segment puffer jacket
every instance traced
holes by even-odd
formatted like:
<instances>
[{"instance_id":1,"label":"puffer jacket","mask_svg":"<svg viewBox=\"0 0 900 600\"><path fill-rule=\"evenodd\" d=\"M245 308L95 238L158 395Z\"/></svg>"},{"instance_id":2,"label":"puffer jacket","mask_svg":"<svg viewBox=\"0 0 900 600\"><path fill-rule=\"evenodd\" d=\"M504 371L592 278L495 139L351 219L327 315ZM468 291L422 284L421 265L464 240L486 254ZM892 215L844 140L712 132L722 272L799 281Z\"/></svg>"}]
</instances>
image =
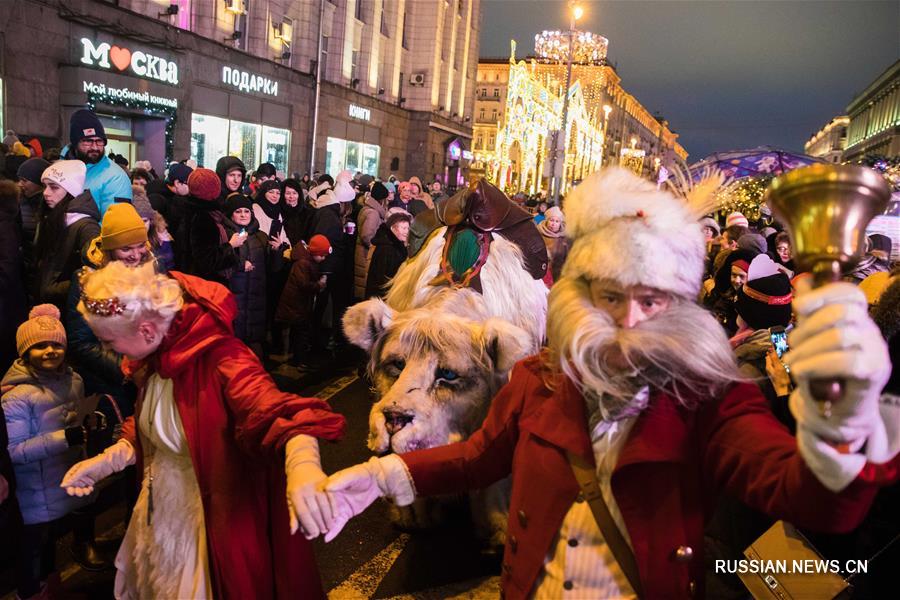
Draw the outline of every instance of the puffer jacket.
<instances>
[{"instance_id":1,"label":"puffer jacket","mask_svg":"<svg viewBox=\"0 0 900 600\"><path fill-rule=\"evenodd\" d=\"M259 223L255 217L246 228L238 226L226 218L223 222L229 237L242 229L246 229L247 238L243 245L234 251L237 256L237 262L227 286L235 296L238 307L238 313L234 323L234 335L247 344L262 343L266 336L266 307L267 255L269 251L268 238L259 228ZM249 271L245 271L245 264L248 260L254 267Z\"/></svg>"},{"instance_id":2,"label":"puffer jacket","mask_svg":"<svg viewBox=\"0 0 900 600\"><path fill-rule=\"evenodd\" d=\"M380 226L372 242L374 249L371 257L365 292L365 298L376 297L383 297L386 293L385 286L394 276L407 257L407 246L399 240L385 223Z\"/></svg>"},{"instance_id":3,"label":"puffer jacket","mask_svg":"<svg viewBox=\"0 0 900 600\"><path fill-rule=\"evenodd\" d=\"M44 523L61 517L91 501L91 497L70 497L59 485L67 470L84 457L82 447L69 447L63 429L76 425L77 409L84 397L82 378L69 367L59 374L40 373L29 368L21 359L17 359L9 369L1 382L3 387L14 386L2 396L2 405L9 437L9 451L14 467L17 486L16 492L25 524Z\"/></svg>"},{"instance_id":4,"label":"puffer jacket","mask_svg":"<svg viewBox=\"0 0 900 600\"><path fill-rule=\"evenodd\" d=\"M357 238L355 246L354 275L354 286L355 296L361 299L365 298L366 279L368 274L370 250L372 246L372 240L386 217L386 209L381 203L367 195L364 205L357 218Z\"/></svg>"},{"instance_id":5,"label":"puffer jacket","mask_svg":"<svg viewBox=\"0 0 900 600\"><path fill-rule=\"evenodd\" d=\"M70 200L65 217L66 221L65 237L55 243L56 250L38 265L37 286L37 301L55 304L64 313L72 276L82 265L82 251L96 237L100 234L100 212L89 190ZM36 236L39 240L42 234L40 225Z\"/></svg>"},{"instance_id":6,"label":"puffer jacket","mask_svg":"<svg viewBox=\"0 0 900 600\"><path fill-rule=\"evenodd\" d=\"M305 243L299 243L292 248L291 258L293 262L287 282L280 297L275 315L276 321L289 324L297 324L309 318L312 312L315 297L319 291L318 282L320 278L319 264L314 261Z\"/></svg>"}]
</instances>

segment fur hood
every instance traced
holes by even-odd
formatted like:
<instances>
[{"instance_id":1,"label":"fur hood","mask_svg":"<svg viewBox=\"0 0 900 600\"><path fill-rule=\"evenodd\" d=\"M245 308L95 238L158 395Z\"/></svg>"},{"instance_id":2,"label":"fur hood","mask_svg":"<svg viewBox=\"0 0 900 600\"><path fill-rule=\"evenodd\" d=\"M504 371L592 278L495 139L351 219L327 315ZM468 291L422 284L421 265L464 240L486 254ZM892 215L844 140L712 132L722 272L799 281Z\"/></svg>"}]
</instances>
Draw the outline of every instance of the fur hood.
<instances>
[{"instance_id":1,"label":"fur hood","mask_svg":"<svg viewBox=\"0 0 900 600\"><path fill-rule=\"evenodd\" d=\"M702 279L705 253L705 241L700 225L686 203L666 190L659 190L650 182L623 168L613 167L592 174L573 190L566 199L564 211L568 237L573 241L562 276L612 279L623 285L643 285L667 291L687 299L695 299L698 295Z\"/></svg>"}]
</instances>

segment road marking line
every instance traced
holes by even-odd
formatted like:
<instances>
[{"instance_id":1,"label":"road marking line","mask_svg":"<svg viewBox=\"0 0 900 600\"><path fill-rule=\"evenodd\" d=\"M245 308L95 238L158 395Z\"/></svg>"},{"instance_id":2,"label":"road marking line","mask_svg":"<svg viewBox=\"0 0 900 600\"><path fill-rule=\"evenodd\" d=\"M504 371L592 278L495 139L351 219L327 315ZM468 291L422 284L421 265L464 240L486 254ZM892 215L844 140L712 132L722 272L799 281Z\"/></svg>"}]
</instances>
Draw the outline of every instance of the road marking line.
<instances>
[{"instance_id":1,"label":"road marking line","mask_svg":"<svg viewBox=\"0 0 900 600\"><path fill-rule=\"evenodd\" d=\"M350 376L342 376L321 390L316 396L317 397L323 400L329 400L359 379L355 374Z\"/></svg>"},{"instance_id":2,"label":"road marking line","mask_svg":"<svg viewBox=\"0 0 900 600\"><path fill-rule=\"evenodd\" d=\"M390 570L410 539L410 534L402 534L370 560L359 568L338 586L331 590L328 594L329 600L354 600L371 598L384 578Z\"/></svg>"}]
</instances>

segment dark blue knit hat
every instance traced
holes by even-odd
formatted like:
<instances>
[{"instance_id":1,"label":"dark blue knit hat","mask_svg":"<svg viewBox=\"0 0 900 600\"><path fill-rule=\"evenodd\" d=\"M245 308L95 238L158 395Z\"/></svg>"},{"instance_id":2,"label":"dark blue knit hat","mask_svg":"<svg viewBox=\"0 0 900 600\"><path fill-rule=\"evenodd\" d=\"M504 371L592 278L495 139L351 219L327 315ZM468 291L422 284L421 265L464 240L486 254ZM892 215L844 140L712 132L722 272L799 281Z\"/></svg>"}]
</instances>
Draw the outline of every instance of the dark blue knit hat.
<instances>
[{"instance_id":1,"label":"dark blue knit hat","mask_svg":"<svg viewBox=\"0 0 900 600\"><path fill-rule=\"evenodd\" d=\"M70 142L72 146L77 145L80 140L84 138L97 137L107 141L104 128L96 114L87 109L82 109L74 112L70 119Z\"/></svg>"},{"instance_id":2,"label":"dark blue knit hat","mask_svg":"<svg viewBox=\"0 0 900 600\"><path fill-rule=\"evenodd\" d=\"M177 181L184 183L186 183L193 169L184 163L177 162L170 165L166 181L171 184Z\"/></svg>"},{"instance_id":3,"label":"dark blue knit hat","mask_svg":"<svg viewBox=\"0 0 900 600\"><path fill-rule=\"evenodd\" d=\"M43 172L50 166L49 162L41 158L34 157L26 160L18 167L17 176L20 179L24 179L33 183L40 185Z\"/></svg>"}]
</instances>

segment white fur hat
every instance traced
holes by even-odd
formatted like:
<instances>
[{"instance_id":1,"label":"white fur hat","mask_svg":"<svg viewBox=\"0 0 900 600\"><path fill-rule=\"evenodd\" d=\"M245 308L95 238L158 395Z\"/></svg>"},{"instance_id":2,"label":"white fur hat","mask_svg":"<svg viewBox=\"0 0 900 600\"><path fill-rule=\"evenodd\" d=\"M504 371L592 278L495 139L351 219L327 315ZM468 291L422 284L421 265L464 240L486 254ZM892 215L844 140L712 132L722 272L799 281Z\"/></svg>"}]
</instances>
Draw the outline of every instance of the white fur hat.
<instances>
[{"instance_id":1,"label":"white fur hat","mask_svg":"<svg viewBox=\"0 0 900 600\"><path fill-rule=\"evenodd\" d=\"M613 167L596 172L588 177L567 196L564 205L568 236L573 242L563 269L563 276L613 280L625 286L643 285L666 291L691 300L697 297L702 279L705 249L704 235L696 216L687 202L666 190L658 190L654 184L623 168Z\"/></svg>"}]
</instances>

